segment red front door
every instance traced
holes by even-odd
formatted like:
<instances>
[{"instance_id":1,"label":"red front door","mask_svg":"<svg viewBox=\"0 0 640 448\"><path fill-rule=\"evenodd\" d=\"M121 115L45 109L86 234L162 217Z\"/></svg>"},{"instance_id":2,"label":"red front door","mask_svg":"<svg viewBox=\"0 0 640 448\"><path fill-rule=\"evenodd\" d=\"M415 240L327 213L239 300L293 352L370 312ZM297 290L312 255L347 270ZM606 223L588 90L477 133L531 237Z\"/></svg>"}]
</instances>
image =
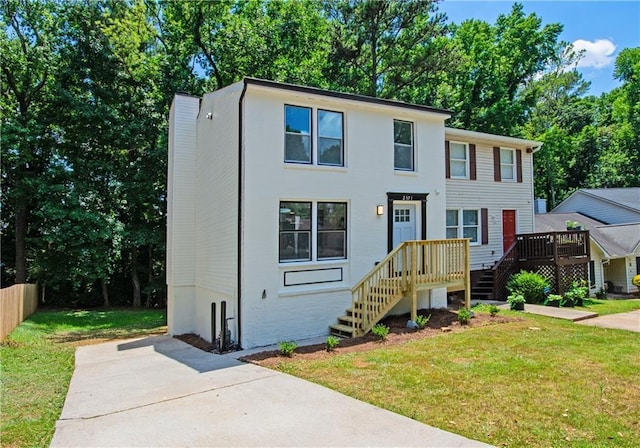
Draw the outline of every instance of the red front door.
<instances>
[{"instance_id":1,"label":"red front door","mask_svg":"<svg viewBox=\"0 0 640 448\"><path fill-rule=\"evenodd\" d=\"M502 213L503 242L503 252L504 254L515 241L516 227L516 210L503 210Z\"/></svg>"}]
</instances>

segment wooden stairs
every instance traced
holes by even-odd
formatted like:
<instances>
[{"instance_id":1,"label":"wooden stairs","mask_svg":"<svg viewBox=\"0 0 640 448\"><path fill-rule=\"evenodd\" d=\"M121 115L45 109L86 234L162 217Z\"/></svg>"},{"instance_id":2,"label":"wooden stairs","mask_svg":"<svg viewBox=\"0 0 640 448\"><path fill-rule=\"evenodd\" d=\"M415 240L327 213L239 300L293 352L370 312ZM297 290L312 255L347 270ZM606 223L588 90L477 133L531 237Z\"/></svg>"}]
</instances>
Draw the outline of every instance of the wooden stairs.
<instances>
[{"instance_id":1,"label":"wooden stairs","mask_svg":"<svg viewBox=\"0 0 640 448\"><path fill-rule=\"evenodd\" d=\"M494 300L494 275L493 270L489 269L484 271L481 277L477 283L473 287L471 292L471 296L472 300Z\"/></svg>"},{"instance_id":2,"label":"wooden stairs","mask_svg":"<svg viewBox=\"0 0 640 448\"><path fill-rule=\"evenodd\" d=\"M394 278L385 278L379 279L377 284L370 287L365 301L355 301L351 308L347 308L345 316L338 317L338 323L330 326L330 331L332 335L340 337L355 337L365 334L381 319L405 296L406 288L401 285L400 277ZM374 323L367 328L363 324L363 317L362 308L366 304L368 314L372 316Z\"/></svg>"},{"instance_id":3,"label":"wooden stairs","mask_svg":"<svg viewBox=\"0 0 640 448\"><path fill-rule=\"evenodd\" d=\"M469 250L469 239L448 239L446 240L431 240L405 241L395 248L352 288L352 306L346 310L346 314L338 318L338 322L330 327L330 334L340 337L357 337L367 333L405 297L412 299L411 315L414 320L417 313L417 293L419 289L447 288L449 290L464 290L466 307L470 307Z\"/></svg>"}]
</instances>

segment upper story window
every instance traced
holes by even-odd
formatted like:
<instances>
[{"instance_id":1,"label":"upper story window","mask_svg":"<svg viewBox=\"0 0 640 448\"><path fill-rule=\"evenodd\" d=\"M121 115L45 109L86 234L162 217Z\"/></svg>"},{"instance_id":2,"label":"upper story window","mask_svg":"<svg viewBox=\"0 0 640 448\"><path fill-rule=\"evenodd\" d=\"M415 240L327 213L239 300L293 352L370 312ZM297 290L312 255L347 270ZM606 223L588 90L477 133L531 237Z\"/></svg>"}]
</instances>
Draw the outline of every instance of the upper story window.
<instances>
[{"instance_id":1,"label":"upper story window","mask_svg":"<svg viewBox=\"0 0 640 448\"><path fill-rule=\"evenodd\" d=\"M343 166L343 113L324 110L318 110L318 164L323 165Z\"/></svg>"},{"instance_id":2,"label":"upper story window","mask_svg":"<svg viewBox=\"0 0 640 448\"><path fill-rule=\"evenodd\" d=\"M453 141L449 143L449 155L450 177L453 178L458 178L469 179L469 148L467 143L453 142Z\"/></svg>"},{"instance_id":3,"label":"upper story window","mask_svg":"<svg viewBox=\"0 0 640 448\"><path fill-rule=\"evenodd\" d=\"M306 107L290 106L285 106L285 162L312 163L311 152L311 109Z\"/></svg>"},{"instance_id":4,"label":"upper story window","mask_svg":"<svg viewBox=\"0 0 640 448\"><path fill-rule=\"evenodd\" d=\"M281 201L280 205L279 244L279 262L299 262L317 260L346 259L347 253L347 203L341 202L313 202Z\"/></svg>"},{"instance_id":5,"label":"upper story window","mask_svg":"<svg viewBox=\"0 0 640 448\"><path fill-rule=\"evenodd\" d=\"M500 176L502 181L516 181L516 163L515 150L507 148L500 148Z\"/></svg>"},{"instance_id":6,"label":"upper story window","mask_svg":"<svg viewBox=\"0 0 640 448\"><path fill-rule=\"evenodd\" d=\"M289 105L285 105L285 150L284 161L290 163L295 163L337 166L344 166L343 114L339 112ZM317 122L317 128L312 126L312 122ZM313 129L317 129L317 135L313 135Z\"/></svg>"},{"instance_id":7,"label":"upper story window","mask_svg":"<svg viewBox=\"0 0 640 448\"><path fill-rule=\"evenodd\" d=\"M413 171L414 169L414 150L413 127L413 123L399 120L394 120L394 170Z\"/></svg>"}]
</instances>

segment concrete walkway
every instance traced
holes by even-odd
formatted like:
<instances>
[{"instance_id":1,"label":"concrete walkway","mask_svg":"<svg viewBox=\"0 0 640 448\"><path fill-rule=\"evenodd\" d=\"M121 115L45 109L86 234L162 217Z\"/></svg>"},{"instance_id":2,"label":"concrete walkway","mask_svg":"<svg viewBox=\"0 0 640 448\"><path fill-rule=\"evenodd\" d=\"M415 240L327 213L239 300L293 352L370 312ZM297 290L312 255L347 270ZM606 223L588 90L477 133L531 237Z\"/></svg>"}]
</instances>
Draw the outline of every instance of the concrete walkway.
<instances>
[{"instance_id":1,"label":"concrete walkway","mask_svg":"<svg viewBox=\"0 0 640 448\"><path fill-rule=\"evenodd\" d=\"M51 443L51 447L123 447L246 446L390 446L479 447L488 445L437 429L346 396L315 384L281 373L238 361L232 356L207 353L168 336L157 336L134 340L114 342L77 348L76 366L61 416Z\"/></svg>"},{"instance_id":2,"label":"concrete walkway","mask_svg":"<svg viewBox=\"0 0 640 448\"><path fill-rule=\"evenodd\" d=\"M631 312L599 316L591 319L578 322L579 324L606 328L627 330L636 332L640 332L640 310L636 310Z\"/></svg>"},{"instance_id":3,"label":"concrete walkway","mask_svg":"<svg viewBox=\"0 0 640 448\"><path fill-rule=\"evenodd\" d=\"M573 321L573 322L584 325L597 326L605 328L627 330L636 332L640 332L640 310L624 313L620 313L601 316L594 312L578 310L571 308L559 308L541 305L525 304L525 312L540 315ZM504 309L509 309L509 304L503 304L498 307Z\"/></svg>"}]
</instances>

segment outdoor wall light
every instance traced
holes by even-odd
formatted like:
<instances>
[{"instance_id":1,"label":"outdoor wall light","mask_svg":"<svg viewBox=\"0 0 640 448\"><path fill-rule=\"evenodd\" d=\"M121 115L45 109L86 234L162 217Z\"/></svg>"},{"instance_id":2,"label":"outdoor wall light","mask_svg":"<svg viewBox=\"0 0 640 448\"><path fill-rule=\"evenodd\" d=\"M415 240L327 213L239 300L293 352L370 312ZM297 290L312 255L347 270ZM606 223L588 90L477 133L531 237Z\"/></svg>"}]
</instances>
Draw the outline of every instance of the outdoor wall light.
<instances>
[{"instance_id":1,"label":"outdoor wall light","mask_svg":"<svg viewBox=\"0 0 640 448\"><path fill-rule=\"evenodd\" d=\"M376 210L376 214L379 216L384 215L384 206L382 205L377 205Z\"/></svg>"}]
</instances>

